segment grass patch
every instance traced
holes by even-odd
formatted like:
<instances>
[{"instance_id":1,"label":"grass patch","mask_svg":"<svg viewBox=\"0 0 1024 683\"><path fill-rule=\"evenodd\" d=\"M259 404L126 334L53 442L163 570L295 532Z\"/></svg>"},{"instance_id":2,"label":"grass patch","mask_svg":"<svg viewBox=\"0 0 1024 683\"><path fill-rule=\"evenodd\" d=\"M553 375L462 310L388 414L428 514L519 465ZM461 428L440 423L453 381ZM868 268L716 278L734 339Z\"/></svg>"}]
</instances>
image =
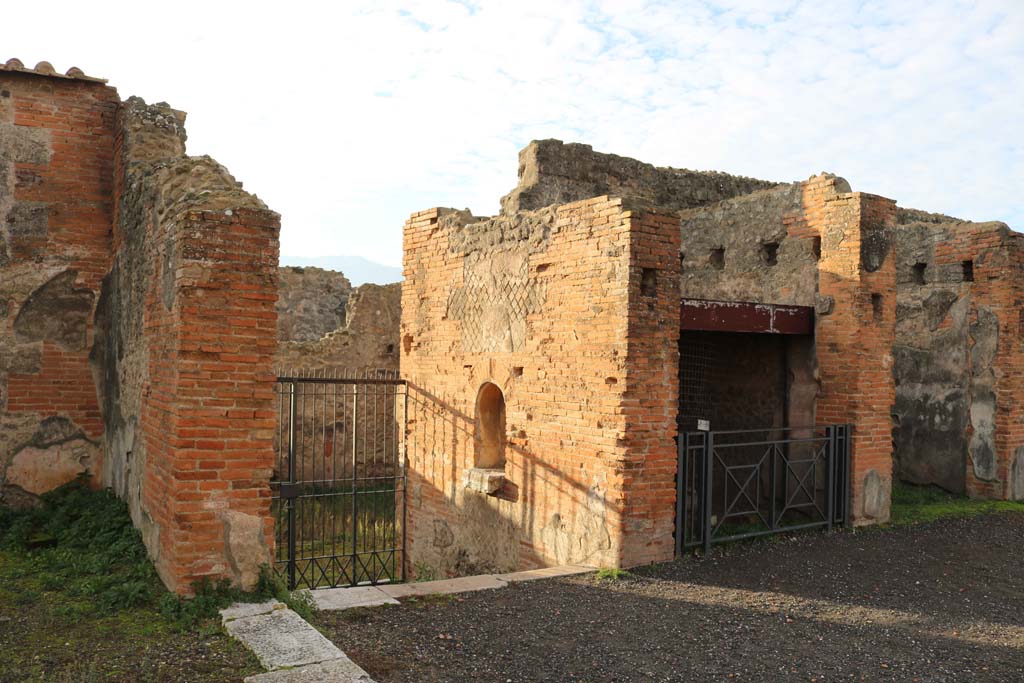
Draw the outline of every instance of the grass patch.
<instances>
[{"instance_id":1,"label":"grass patch","mask_svg":"<svg viewBox=\"0 0 1024 683\"><path fill-rule=\"evenodd\" d=\"M92 491L83 478L45 494L41 507L24 511L0 510L0 548L24 559L28 563L15 570L24 581L17 601L31 603L38 591L61 593L66 597L86 599L94 610L105 615L142 607L157 610L169 621L183 628L191 628L201 621L218 619L219 610L235 602L251 602L277 598L305 616L310 613L310 599L302 594L290 595L283 582L268 569L264 570L255 591L245 592L231 586L228 580L213 581L204 579L193 584L195 596L187 600L164 589L148 557L139 532L133 526L125 503L108 491Z\"/></svg>"},{"instance_id":2,"label":"grass patch","mask_svg":"<svg viewBox=\"0 0 1024 683\"><path fill-rule=\"evenodd\" d=\"M891 525L897 526L921 523L946 518L966 517L999 512L1024 512L1024 502L1015 501L977 500L950 493L934 486L919 486L893 481L892 493Z\"/></svg>"},{"instance_id":3,"label":"grass patch","mask_svg":"<svg viewBox=\"0 0 1024 683\"><path fill-rule=\"evenodd\" d=\"M600 568L595 574L595 578L600 581L620 581L634 578L634 575L630 572L626 570L618 568Z\"/></svg>"},{"instance_id":4,"label":"grass patch","mask_svg":"<svg viewBox=\"0 0 1024 683\"><path fill-rule=\"evenodd\" d=\"M236 601L254 601L278 598L307 617L311 612L308 596L291 596L277 577L265 571L255 592L242 592L226 582L203 581L194 584L196 596L189 600L165 590L146 554L139 532L133 527L125 504L108 492L91 490L82 479L45 495L40 508L15 511L0 508L0 663L0 683L31 681L234 681L261 670L254 657L221 630L218 610Z\"/></svg>"}]
</instances>

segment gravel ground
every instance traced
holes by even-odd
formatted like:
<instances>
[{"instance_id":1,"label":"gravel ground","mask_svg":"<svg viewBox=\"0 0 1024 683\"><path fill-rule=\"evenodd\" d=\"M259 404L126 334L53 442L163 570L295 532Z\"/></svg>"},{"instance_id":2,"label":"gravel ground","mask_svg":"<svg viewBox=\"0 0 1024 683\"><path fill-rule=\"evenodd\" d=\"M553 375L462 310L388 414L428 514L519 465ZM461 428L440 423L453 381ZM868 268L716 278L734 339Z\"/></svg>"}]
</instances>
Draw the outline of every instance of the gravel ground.
<instances>
[{"instance_id":1,"label":"gravel ground","mask_svg":"<svg viewBox=\"0 0 1024 683\"><path fill-rule=\"evenodd\" d=\"M500 683L642 681L1024 681L1024 515L1005 513L894 529L805 535L716 549L706 561L691 558L641 569L632 578L601 581L590 575L513 585L505 589L404 603L397 606L318 614L318 626L379 682L494 681Z\"/></svg>"}]
</instances>

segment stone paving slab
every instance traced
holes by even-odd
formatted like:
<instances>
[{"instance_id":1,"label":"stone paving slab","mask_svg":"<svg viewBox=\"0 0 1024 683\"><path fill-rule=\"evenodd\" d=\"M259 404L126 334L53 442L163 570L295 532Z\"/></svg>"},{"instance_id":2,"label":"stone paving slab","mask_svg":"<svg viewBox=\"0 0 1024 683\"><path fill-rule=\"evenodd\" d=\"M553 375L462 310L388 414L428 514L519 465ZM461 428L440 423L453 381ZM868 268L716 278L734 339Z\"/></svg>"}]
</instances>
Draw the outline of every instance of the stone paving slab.
<instances>
[{"instance_id":1,"label":"stone paving slab","mask_svg":"<svg viewBox=\"0 0 1024 683\"><path fill-rule=\"evenodd\" d=\"M287 667L297 667L346 657L335 645L293 611L289 609L277 609L268 613L238 618L225 622L225 628L229 634L239 640L250 649L265 668L271 671Z\"/></svg>"},{"instance_id":2,"label":"stone paving slab","mask_svg":"<svg viewBox=\"0 0 1024 683\"><path fill-rule=\"evenodd\" d=\"M380 588L373 586L350 587L314 590L311 593L317 610L343 610L356 607L367 607L388 604L399 604L397 600L385 593Z\"/></svg>"},{"instance_id":3,"label":"stone paving slab","mask_svg":"<svg viewBox=\"0 0 1024 683\"><path fill-rule=\"evenodd\" d=\"M594 572L596 568L579 565L566 565L562 566L551 567L494 575L498 579L511 583L568 576Z\"/></svg>"},{"instance_id":4,"label":"stone paving slab","mask_svg":"<svg viewBox=\"0 0 1024 683\"><path fill-rule=\"evenodd\" d=\"M271 600L263 603L236 603L220 611L223 625L236 619L260 615L269 613L277 609L287 609L286 605L275 600Z\"/></svg>"},{"instance_id":5,"label":"stone paving slab","mask_svg":"<svg viewBox=\"0 0 1024 683\"><path fill-rule=\"evenodd\" d=\"M326 662L250 676L244 679L244 683L374 683L369 675L357 665L346 657L337 659Z\"/></svg>"},{"instance_id":6,"label":"stone paving slab","mask_svg":"<svg viewBox=\"0 0 1024 683\"><path fill-rule=\"evenodd\" d=\"M398 584L391 584L378 586L379 590L388 596L395 599L438 594L451 594L481 590L501 588L507 586L507 582L491 575L481 575L443 580L416 583Z\"/></svg>"},{"instance_id":7,"label":"stone paving slab","mask_svg":"<svg viewBox=\"0 0 1024 683\"><path fill-rule=\"evenodd\" d=\"M316 608L320 610L343 610L356 607L365 607L399 603L397 599L438 594L449 594L501 588L511 583L575 575L593 572L595 568L581 565L566 565L503 574L483 575L418 583L349 587L316 590L311 592Z\"/></svg>"}]
</instances>

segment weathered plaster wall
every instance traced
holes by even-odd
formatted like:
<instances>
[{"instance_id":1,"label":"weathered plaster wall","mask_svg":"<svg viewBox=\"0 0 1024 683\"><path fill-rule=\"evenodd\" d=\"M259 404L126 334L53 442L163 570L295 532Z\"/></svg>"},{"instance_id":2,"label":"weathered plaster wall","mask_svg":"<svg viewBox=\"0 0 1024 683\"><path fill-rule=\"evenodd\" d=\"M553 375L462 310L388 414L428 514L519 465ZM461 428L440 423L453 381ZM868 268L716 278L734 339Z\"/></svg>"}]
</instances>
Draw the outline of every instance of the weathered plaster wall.
<instances>
[{"instance_id":1,"label":"weathered plaster wall","mask_svg":"<svg viewBox=\"0 0 1024 683\"><path fill-rule=\"evenodd\" d=\"M660 168L634 159L596 152L588 145L550 139L532 142L519 153L519 181L517 187L501 200L503 216L606 195L630 197L630 205L635 208L656 208L662 211L674 211L698 206L772 187L778 183L714 172L700 172L683 169Z\"/></svg>"},{"instance_id":2,"label":"weathered plaster wall","mask_svg":"<svg viewBox=\"0 0 1024 683\"><path fill-rule=\"evenodd\" d=\"M312 342L320 339L327 334L345 326L346 319L346 306L353 287L343 273L312 267L287 266L279 268L279 296L277 304L278 322L278 337L281 342ZM397 318L394 326L397 334Z\"/></svg>"},{"instance_id":3,"label":"weathered plaster wall","mask_svg":"<svg viewBox=\"0 0 1024 683\"><path fill-rule=\"evenodd\" d=\"M117 201L114 236L116 254L96 314L98 334L92 356L106 424L103 481L128 501L131 514L165 584L184 593L202 576L227 576L244 586L254 586L260 564L268 562L272 535L269 504L273 451L272 357L276 349L277 252L278 218L209 157L185 157L184 113L131 98L119 110L117 142Z\"/></svg>"},{"instance_id":4,"label":"weathered plaster wall","mask_svg":"<svg viewBox=\"0 0 1024 683\"><path fill-rule=\"evenodd\" d=\"M678 320L678 219L625 211L620 200L600 197L581 202L484 220L454 210L434 209L413 215L405 226L405 278L402 294L402 375L410 382L408 527L410 563L432 566L449 575L574 562L601 565L635 564L671 556ZM489 381L504 393L506 417L504 484L493 496L467 485L466 477L474 465L480 437L475 402L479 391Z\"/></svg>"},{"instance_id":5,"label":"weathered plaster wall","mask_svg":"<svg viewBox=\"0 0 1024 683\"><path fill-rule=\"evenodd\" d=\"M0 67L0 505L32 505L38 495L89 471L95 475L101 465L102 422L87 358L94 334L93 314L102 278L109 265L112 187L114 116L118 101L116 90L73 69L67 77L58 74L45 62L28 71L15 59Z\"/></svg>"},{"instance_id":6,"label":"weathered plaster wall","mask_svg":"<svg viewBox=\"0 0 1024 683\"><path fill-rule=\"evenodd\" d=\"M894 436L898 476L913 483L936 484L948 490L984 497L1011 498L1015 497L1015 455L1024 442L1024 409L1020 408L1021 344L1020 237L1000 223L941 222L933 220L906 223L896 231L899 281L894 373L897 387Z\"/></svg>"},{"instance_id":7,"label":"weathered plaster wall","mask_svg":"<svg viewBox=\"0 0 1024 683\"><path fill-rule=\"evenodd\" d=\"M803 219L803 183L793 183L762 190L692 209L680 211L682 236L681 260L682 268L682 290L684 298L815 306L821 238L808 234Z\"/></svg>"}]
</instances>

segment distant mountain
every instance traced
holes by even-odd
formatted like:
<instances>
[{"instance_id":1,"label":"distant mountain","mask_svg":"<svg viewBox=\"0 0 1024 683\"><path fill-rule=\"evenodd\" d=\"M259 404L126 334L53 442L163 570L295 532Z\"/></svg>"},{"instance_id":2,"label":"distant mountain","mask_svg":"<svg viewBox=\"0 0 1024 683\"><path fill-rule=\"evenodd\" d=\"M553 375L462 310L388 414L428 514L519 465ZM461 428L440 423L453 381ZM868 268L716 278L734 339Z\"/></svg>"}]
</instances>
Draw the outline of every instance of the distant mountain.
<instances>
[{"instance_id":1,"label":"distant mountain","mask_svg":"<svg viewBox=\"0 0 1024 683\"><path fill-rule=\"evenodd\" d=\"M388 284L402 280L402 272L401 268L378 263L359 256L345 255L313 257L291 256L281 255L280 260L280 266L313 266L329 270L340 271L346 276L353 286L358 286L367 282L379 284Z\"/></svg>"}]
</instances>

